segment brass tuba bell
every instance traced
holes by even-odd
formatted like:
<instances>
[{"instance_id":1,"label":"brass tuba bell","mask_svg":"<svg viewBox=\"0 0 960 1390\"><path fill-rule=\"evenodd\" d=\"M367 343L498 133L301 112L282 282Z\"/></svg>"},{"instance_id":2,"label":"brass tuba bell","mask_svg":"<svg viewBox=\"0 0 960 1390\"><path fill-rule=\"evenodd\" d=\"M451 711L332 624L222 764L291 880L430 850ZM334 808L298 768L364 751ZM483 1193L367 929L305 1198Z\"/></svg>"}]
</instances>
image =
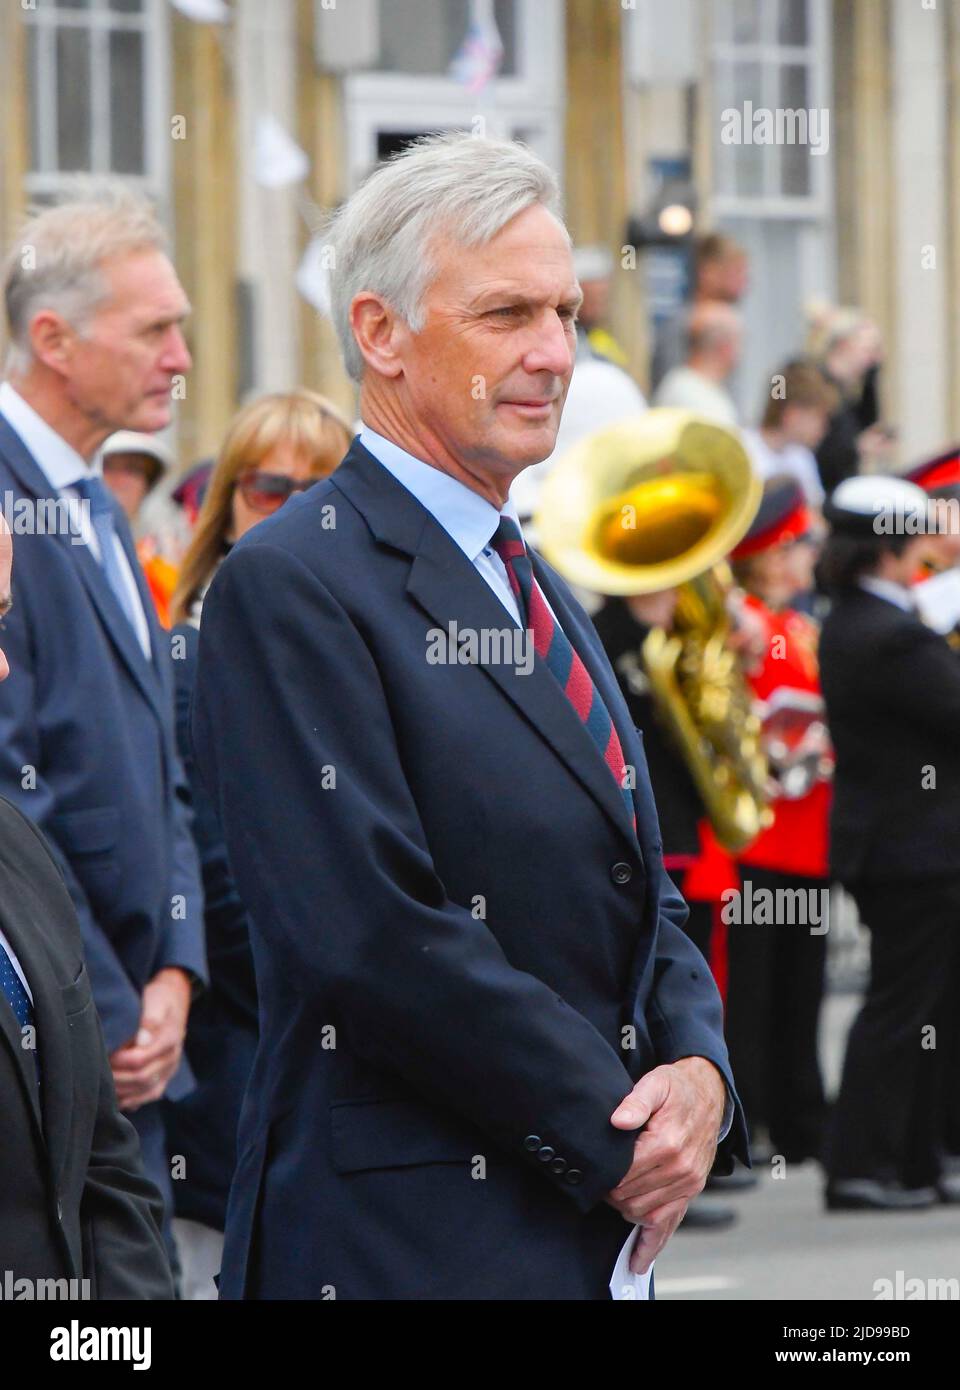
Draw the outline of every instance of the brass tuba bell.
<instances>
[{"instance_id":1,"label":"brass tuba bell","mask_svg":"<svg viewBox=\"0 0 960 1390\"><path fill-rule=\"evenodd\" d=\"M718 839L730 851L742 850L770 821L768 768L762 751L760 724L736 654L731 650L727 595L732 581L724 559L746 532L759 506L763 489L735 432L684 411L654 408L643 415L587 436L562 456L544 481L535 523L539 547L549 562L570 582L602 595L625 596L679 588L674 631L653 628L644 642L642 656L656 706L686 760Z\"/></svg>"}]
</instances>

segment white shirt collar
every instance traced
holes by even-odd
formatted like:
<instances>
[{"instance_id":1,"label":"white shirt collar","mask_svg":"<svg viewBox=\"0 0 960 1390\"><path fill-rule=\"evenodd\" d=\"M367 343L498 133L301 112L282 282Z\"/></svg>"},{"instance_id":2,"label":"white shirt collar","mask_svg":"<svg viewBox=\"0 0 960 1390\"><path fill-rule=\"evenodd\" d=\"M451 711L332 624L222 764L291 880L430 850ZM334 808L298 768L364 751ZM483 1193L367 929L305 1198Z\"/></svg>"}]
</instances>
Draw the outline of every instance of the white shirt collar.
<instances>
[{"instance_id":1,"label":"white shirt collar","mask_svg":"<svg viewBox=\"0 0 960 1390\"><path fill-rule=\"evenodd\" d=\"M405 451L401 447L362 424L359 434L360 443L426 508L473 563L489 544L499 524L501 515L509 516L521 530L514 501L509 496L501 513L489 502L457 479Z\"/></svg>"},{"instance_id":2,"label":"white shirt collar","mask_svg":"<svg viewBox=\"0 0 960 1390\"><path fill-rule=\"evenodd\" d=\"M57 491L70 487L99 469L99 453L95 466L90 466L19 394L8 381L0 382L0 412L18 435L46 477L52 488Z\"/></svg>"},{"instance_id":3,"label":"white shirt collar","mask_svg":"<svg viewBox=\"0 0 960 1390\"><path fill-rule=\"evenodd\" d=\"M905 611L912 612L916 611L916 605L911 591L906 587L889 580L869 575L860 577L858 583L861 588L879 598L891 603Z\"/></svg>"}]
</instances>

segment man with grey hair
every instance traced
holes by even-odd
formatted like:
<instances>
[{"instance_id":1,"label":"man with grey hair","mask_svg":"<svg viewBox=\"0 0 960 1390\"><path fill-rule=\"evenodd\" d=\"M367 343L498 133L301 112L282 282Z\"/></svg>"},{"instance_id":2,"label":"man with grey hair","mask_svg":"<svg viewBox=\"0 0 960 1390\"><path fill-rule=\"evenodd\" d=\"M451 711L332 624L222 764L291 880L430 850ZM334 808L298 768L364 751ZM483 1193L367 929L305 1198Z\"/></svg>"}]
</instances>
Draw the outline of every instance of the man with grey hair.
<instances>
[{"instance_id":1,"label":"man with grey hair","mask_svg":"<svg viewBox=\"0 0 960 1390\"><path fill-rule=\"evenodd\" d=\"M688 354L684 363L668 371L660 383L653 399L653 405L689 410L720 424L736 427L738 422L737 408L725 384L734 372L740 358L742 339L742 323L739 313L729 305L717 302L704 302L694 307L690 312Z\"/></svg>"},{"instance_id":2,"label":"man with grey hair","mask_svg":"<svg viewBox=\"0 0 960 1390\"><path fill-rule=\"evenodd\" d=\"M217 804L238 886L251 914L262 1032L245 1102L220 1285L224 1298L606 1299L618 1252L630 1238L634 1277L642 1278L705 1180L717 1151L746 1153L722 1035L720 1001L704 961L679 928L686 909L667 877L642 747L590 622L559 577L525 546L508 490L517 473L551 453L572 368L579 292L552 172L524 146L463 135L426 138L374 173L342 208L330 229L333 312L346 362L360 385L361 433L338 470L239 542L221 568L205 603L194 718L196 760Z\"/></svg>"},{"instance_id":3,"label":"man with grey hair","mask_svg":"<svg viewBox=\"0 0 960 1390\"><path fill-rule=\"evenodd\" d=\"M182 1049L190 998L205 969L200 879L175 743L169 645L161 633L122 512L103 483L96 452L107 437L120 428L154 433L170 423L172 385L191 366L181 327L189 305L166 253L163 233L148 203L120 186L88 188L30 218L8 254L3 276L8 347L6 380L0 386L0 497L19 537L12 608L3 627L12 672L0 688L0 791L45 833L76 905L95 1003L100 1014L118 1100L139 1131L146 1167L170 1207L171 1185L159 1099L183 1095L192 1086Z\"/></svg>"}]
</instances>

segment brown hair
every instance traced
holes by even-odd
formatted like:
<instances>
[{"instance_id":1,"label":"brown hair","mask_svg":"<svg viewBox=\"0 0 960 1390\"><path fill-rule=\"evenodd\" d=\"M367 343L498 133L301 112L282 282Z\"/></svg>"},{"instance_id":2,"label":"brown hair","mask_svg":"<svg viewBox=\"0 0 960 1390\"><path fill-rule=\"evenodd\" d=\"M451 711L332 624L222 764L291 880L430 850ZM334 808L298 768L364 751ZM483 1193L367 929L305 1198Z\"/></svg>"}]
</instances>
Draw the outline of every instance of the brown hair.
<instances>
[{"instance_id":1,"label":"brown hair","mask_svg":"<svg viewBox=\"0 0 960 1390\"><path fill-rule=\"evenodd\" d=\"M762 598L763 572L769 552L765 551L756 554L732 560L729 563L737 586L753 596Z\"/></svg>"},{"instance_id":2,"label":"brown hair","mask_svg":"<svg viewBox=\"0 0 960 1390\"><path fill-rule=\"evenodd\" d=\"M697 239L694 248L694 264L695 272L697 275L705 264L746 258L747 252L741 244L727 234L712 232L703 235Z\"/></svg>"},{"instance_id":3,"label":"brown hair","mask_svg":"<svg viewBox=\"0 0 960 1390\"><path fill-rule=\"evenodd\" d=\"M230 424L210 476L194 533L185 555L171 603L171 625L185 621L194 602L210 580L223 553L224 544L231 525L234 489L238 478L252 466L258 465L280 442L288 444L298 453L309 460L314 477L324 478L333 472L348 450L354 432L345 416L328 399L305 387L288 393L274 393L258 398L241 409Z\"/></svg>"},{"instance_id":4,"label":"brown hair","mask_svg":"<svg viewBox=\"0 0 960 1390\"><path fill-rule=\"evenodd\" d=\"M839 406L839 395L836 389L824 376L820 368L812 362L799 360L787 363L776 375L782 379L782 388L767 398L761 421L761 428L772 429L779 428L787 408L792 405L808 408L822 409L828 416L832 416Z\"/></svg>"}]
</instances>

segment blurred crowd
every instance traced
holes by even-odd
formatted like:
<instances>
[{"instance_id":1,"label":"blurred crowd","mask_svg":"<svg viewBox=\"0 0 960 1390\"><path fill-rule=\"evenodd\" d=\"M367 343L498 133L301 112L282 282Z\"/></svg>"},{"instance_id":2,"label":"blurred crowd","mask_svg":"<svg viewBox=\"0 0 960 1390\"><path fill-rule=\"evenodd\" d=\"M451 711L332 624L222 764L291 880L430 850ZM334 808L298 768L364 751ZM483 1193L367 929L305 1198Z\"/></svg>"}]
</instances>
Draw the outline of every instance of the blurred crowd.
<instances>
[{"instance_id":1,"label":"blurred crowd","mask_svg":"<svg viewBox=\"0 0 960 1390\"><path fill-rule=\"evenodd\" d=\"M754 1161L821 1162L828 1210L898 1210L960 1200L954 1058L960 997L955 839L958 805L951 744L957 706L960 450L918 462L903 476L894 466L897 433L881 405L884 346L877 326L857 308L810 305L807 337L794 356L736 394L757 400L756 414L743 419L734 394L744 330L739 306L749 291L749 257L731 237L711 233L695 243L689 302L657 326L650 370L653 406L687 410L736 432L764 489L758 511L745 536L729 554L727 649L735 655L752 695L770 775L764 827L732 852L723 844L658 691L652 631L689 635L683 585L603 600L594 620L645 740L667 856L691 909L688 929L707 958L725 997L727 1042L749 1122ZM832 884L850 893L870 938L871 962L864 1005L849 1035L840 1093L830 1108L825 1097L819 1043ZM608 334L588 316L581 324L580 352L592 371L593 430L604 372L609 381L607 425L637 417L638 456L643 442L642 415L619 403L614 382L625 366ZM735 1211L704 1198L688 1211L687 1226L723 1227ZM755 1186L756 1176L741 1170L707 1184L718 1191ZM553 459L538 469L534 487L517 480L529 516ZM613 268L590 250L580 263L610 284ZM604 303L608 295L593 289L587 303Z\"/></svg>"},{"instance_id":2,"label":"blurred crowd","mask_svg":"<svg viewBox=\"0 0 960 1390\"><path fill-rule=\"evenodd\" d=\"M568 447L599 430L657 407L683 409L736 432L763 487L759 511L727 561L724 640L749 688L770 768L759 834L732 851L717 832L700 786L665 719L647 668L652 631L684 636L683 586L595 600L595 622L644 741L661 819L665 859L692 908L688 928L722 988L733 1069L750 1125L754 1162L822 1163L829 1208L889 1210L960 1200L960 1096L957 1089L960 873L956 852L960 783L953 774L960 703L959 611L952 596L960 545L930 522L937 504L960 498L960 454L915 462L909 478L893 467L896 430L883 412L883 340L868 315L850 307L815 305L796 355L736 393L750 260L730 237L710 233L694 245L689 302L657 326L649 372L649 405L608 322L615 267L603 248L581 248L575 258L584 296L577 332L577 360L555 455L517 479L513 497L532 531L542 484ZM141 206L125 198L40 213L10 252L4 281L10 353L0 399L0 485L8 495L86 499L99 565L88 581L118 634L114 651L86 636L61 567L18 562L14 530L15 600L2 629L11 674L0 688L0 792L46 833L84 929L88 966L120 1104L138 1127L147 1169L165 1198L164 1236L185 1297L213 1297L244 1086L257 1041L257 989L245 910L234 885L218 815L195 772L189 714L205 594L225 554L257 523L336 468L356 431L333 402L306 386L254 398L225 427L218 454L181 470L162 433L170 419L157 403L190 362L180 325L189 306L160 263L162 236ZM840 1095L828 1108L817 1045L829 934L821 908L838 882L852 894L872 945L871 979L848 1042ZM71 248L92 239L117 272L112 349L81 375L66 370L76 346L53 315L24 341L37 287L18 270L23 245L48 246L57 277L41 287L69 316L93 312L87 264ZM688 1225L723 1226L732 1220L722 1189L756 1181L742 1168L691 1207ZM125 684L150 685L156 724L125 723ZM169 690L140 657L162 628L174 659ZM100 432L92 486L81 486L82 443ZM784 903L806 904L802 921L784 919ZM757 401L748 419L736 407L737 394Z\"/></svg>"}]
</instances>

